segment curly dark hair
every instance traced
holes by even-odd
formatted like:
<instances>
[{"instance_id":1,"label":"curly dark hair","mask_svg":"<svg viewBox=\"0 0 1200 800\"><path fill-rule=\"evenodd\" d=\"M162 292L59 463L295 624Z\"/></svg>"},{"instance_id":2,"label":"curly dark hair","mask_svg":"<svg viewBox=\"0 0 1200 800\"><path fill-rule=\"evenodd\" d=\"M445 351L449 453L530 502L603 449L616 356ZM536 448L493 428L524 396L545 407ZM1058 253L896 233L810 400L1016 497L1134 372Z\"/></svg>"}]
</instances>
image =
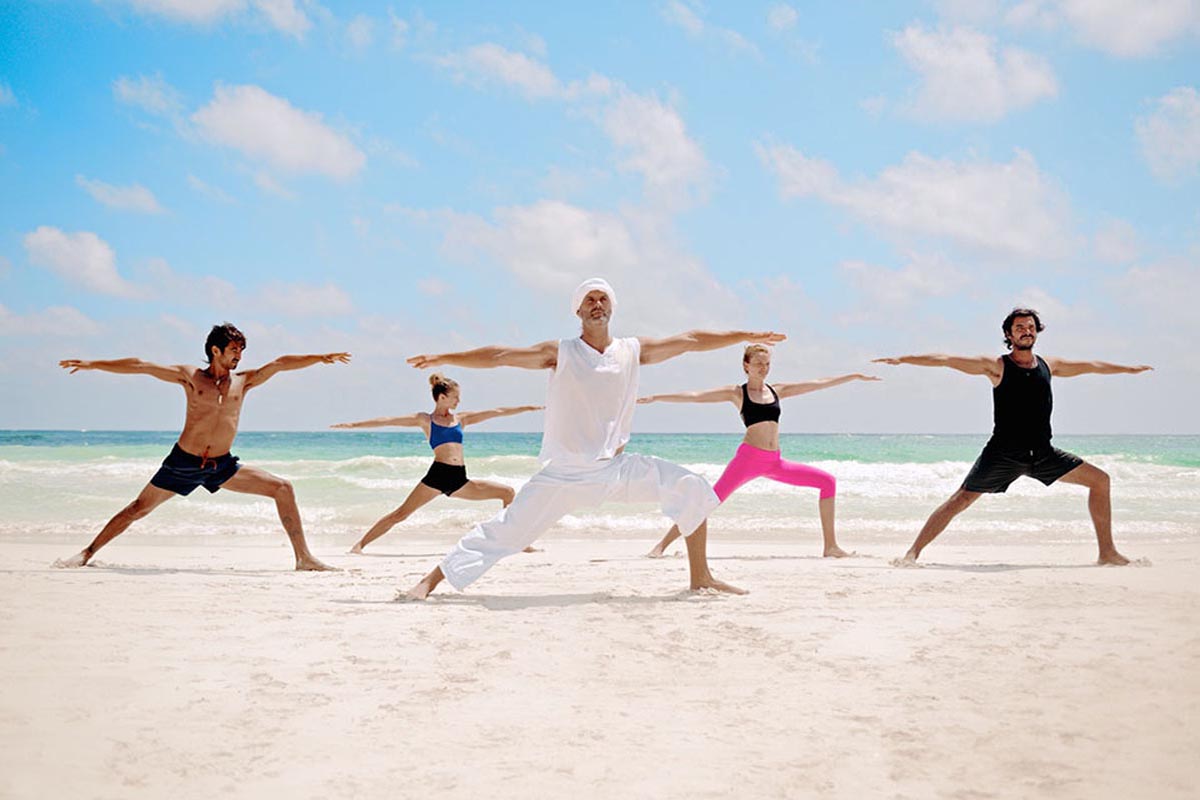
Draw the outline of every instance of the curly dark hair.
<instances>
[{"instance_id":1,"label":"curly dark hair","mask_svg":"<svg viewBox=\"0 0 1200 800\"><path fill-rule=\"evenodd\" d=\"M244 349L246 345L246 339L243 333L231 323L225 322L221 324L213 326L207 338L205 345L205 352L208 363L212 362L212 348L215 347L222 352L230 342L238 342Z\"/></svg>"},{"instance_id":2,"label":"curly dark hair","mask_svg":"<svg viewBox=\"0 0 1200 800\"><path fill-rule=\"evenodd\" d=\"M1012 350L1011 330L1014 320L1019 317L1030 317L1034 320L1036 332L1040 333L1046 328L1041 321L1037 311L1029 308L1014 308L1006 317L1002 324L1002 331L1004 335L1004 343L1008 349Z\"/></svg>"}]
</instances>

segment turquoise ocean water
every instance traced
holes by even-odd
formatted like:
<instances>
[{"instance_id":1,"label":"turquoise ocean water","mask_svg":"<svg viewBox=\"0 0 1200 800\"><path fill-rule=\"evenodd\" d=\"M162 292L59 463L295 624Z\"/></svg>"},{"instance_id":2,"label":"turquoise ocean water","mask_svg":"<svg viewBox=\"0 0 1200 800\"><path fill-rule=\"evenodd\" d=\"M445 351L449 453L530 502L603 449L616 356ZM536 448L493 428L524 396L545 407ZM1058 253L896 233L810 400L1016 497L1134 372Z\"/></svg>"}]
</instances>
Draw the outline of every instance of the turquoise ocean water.
<instances>
[{"instance_id":1,"label":"turquoise ocean water","mask_svg":"<svg viewBox=\"0 0 1200 800\"><path fill-rule=\"evenodd\" d=\"M0 539L56 537L85 540L143 487L177 437L174 432L98 431L0 431ZM986 435L928 435L786 434L781 437L784 457L823 468L837 476L839 532L847 545L887 542L903 548L931 510L955 489L986 440ZM233 449L245 464L257 465L294 482L307 531L316 541L339 540L349 543L377 518L399 504L424 473L431 459L428 446L418 432L244 432ZM1179 541L1200 538L1200 436L1129 436L1056 436L1055 445L1078 453L1112 474L1115 529L1119 541ZM1083 488L1059 485L1048 488L1022 478L1004 496L984 497L948 530L979 541L1092 541ZM759 480L744 487L712 516L713 535L774 540L791 538L815 548L819 539L815 492ZM156 536L229 534L278 535L272 504L259 498L198 490L189 497L170 501L126 535ZM470 433L465 443L470 477L499 481L517 488L536 470L540 433ZM682 463L714 482L741 439L735 434L635 434L628 449ZM651 507L604 506L566 517L549 535L655 539L667 524ZM473 503L439 497L379 543L401 547L405 531L452 538L496 512L499 503Z\"/></svg>"}]
</instances>

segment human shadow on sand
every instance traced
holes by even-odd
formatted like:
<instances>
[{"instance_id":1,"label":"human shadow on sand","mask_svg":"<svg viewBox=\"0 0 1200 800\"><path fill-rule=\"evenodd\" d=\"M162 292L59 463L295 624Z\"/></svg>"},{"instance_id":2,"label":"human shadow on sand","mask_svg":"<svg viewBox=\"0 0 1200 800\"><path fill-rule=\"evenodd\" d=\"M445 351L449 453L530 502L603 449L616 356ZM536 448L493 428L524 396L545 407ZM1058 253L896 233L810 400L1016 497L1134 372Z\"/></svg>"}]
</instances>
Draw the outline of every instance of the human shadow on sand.
<instances>
[{"instance_id":1,"label":"human shadow on sand","mask_svg":"<svg viewBox=\"0 0 1200 800\"><path fill-rule=\"evenodd\" d=\"M684 590L662 595L613 595L603 592L572 594L531 595L434 595L424 601L406 601L395 599L365 600L337 599L330 601L341 604L362 605L429 606L449 606L480 607L490 611L516 611L535 608L565 608L589 605L622 606L635 607L705 598L709 595L695 594Z\"/></svg>"}]
</instances>

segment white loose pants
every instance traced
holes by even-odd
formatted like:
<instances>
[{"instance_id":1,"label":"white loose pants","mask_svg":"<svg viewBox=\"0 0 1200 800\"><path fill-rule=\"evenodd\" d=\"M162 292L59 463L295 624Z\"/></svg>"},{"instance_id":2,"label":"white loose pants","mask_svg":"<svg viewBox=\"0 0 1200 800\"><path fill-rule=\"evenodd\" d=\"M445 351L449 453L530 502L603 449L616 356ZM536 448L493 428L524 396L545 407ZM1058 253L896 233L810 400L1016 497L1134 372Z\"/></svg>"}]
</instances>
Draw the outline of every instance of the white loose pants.
<instances>
[{"instance_id":1,"label":"white loose pants","mask_svg":"<svg viewBox=\"0 0 1200 800\"><path fill-rule=\"evenodd\" d=\"M557 466L553 463L534 475L519 491L510 505L491 520L475 527L458 542L441 563L442 572L451 585L460 591L477 579L502 558L522 551L565 515L580 508L597 506L605 502L659 502L664 514L673 520L685 536L693 533L719 504L718 498L704 478L680 466L655 457L621 453L612 459L585 466Z\"/></svg>"}]
</instances>

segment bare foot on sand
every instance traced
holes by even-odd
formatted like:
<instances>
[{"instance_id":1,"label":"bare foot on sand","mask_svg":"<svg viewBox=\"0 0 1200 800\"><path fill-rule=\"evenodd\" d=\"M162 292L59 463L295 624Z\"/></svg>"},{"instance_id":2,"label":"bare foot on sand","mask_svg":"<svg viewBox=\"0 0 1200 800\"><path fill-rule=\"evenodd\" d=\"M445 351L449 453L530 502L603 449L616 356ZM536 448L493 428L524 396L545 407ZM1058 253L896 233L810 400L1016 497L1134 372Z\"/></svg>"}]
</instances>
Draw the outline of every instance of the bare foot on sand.
<instances>
[{"instance_id":1,"label":"bare foot on sand","mask_svg":"<svg viewBox=\"0 0 1200 800\"><path fill-rule=\"evenodd\" d=\"M426 600L433 588L427 579L422 581L407 591L397 590L395 598L396 602L417 602Z\"/></svg>"},{"instance_id":2,"label":"bare foot on sand","mask_svg":"<svg viewBox=\"0 0 1200 800\"><path fill-rule=\"evenodd\" d=\"M853 557L857 555L857 551L852 551L848 552L836 545L825 549L823 553L823 557L830 558L840 558Z\"/></svg>"},{"instance_id":3,"label":"bare foot on sand","mask_svg":"<svg viewBox=\"0 0 1200 800\"><path fill-rule=\"evenodd\" d=\"M296 562L296 571L341 571L340 569L326 564L317 559L316 557L310 555L303 558L298 558Z\"/></svg>"},{"instance_id":4,"label":"bare foot on sand","mask_svg":"<svg viewBox=\"0 0 1200 800\"><path fill-rule=\"evenodd\" d=\"M58 559L52 565L57 568L76 568L85 566L88 563L89 557L85 550L71 557L64 559Z\"/></svg>"},{"instance_id":5,"label":"bare foot on sand","mask_svg":"<svg viewBox=\"0 0 1200 800\"><path fill-rule=\"evenodd\" d=\"M897 558L893 559L889 562L892 567L916 567L920 566L917 561L917 555L910 551L901 558Z\"/></svg>"},{"instance_id":6,"label":"bare foot on sand","mask_svg":"<svg viewBox=\"0 0 1200 800\"><path fill-rule=\"evenodd\" d=\"M1122 566L1130 564L1130 560L1114 550L1107 553L1101 553L1097 562L1100 565L1111 565Z\"/></svg>"},{"instance_id":7,"label":"bare foot on sand","mask_svg":"<svg viewBox=\"0 0 1200 800\"><path fill-rule=\"evenodd\" d=\"M531 553L542 552L542 549L536 548L532 545L528 545L530 546L525 547L522 552Z\"/></svg>"},{"instance_id":8,"label":"bare foot on sand","mask_svg":"<svg viewBox=\"0 0 1200 800\"><path fill-rule=\"evenodd\" d=\"M661 544L657 544L647 553L645 557L654 559L663 558L665 554L665 549Z\"/></svg>"},{"instance_id":9,"label":"bare foot on sand","mask_svg":"<svg viewBox=\"0 0 1200 800\"><path fill-rule=\"evenodd\" d=\"M363 554L363 544L360 542L356 542L348 552L348 554L352 554L359 555Z\"/></svg>"},{"instance_id":10,"label":"bare foot on sand","mask_svg":"<svg viewBox=\"0 0 1200 800\"><path fill-rule=\"evenodd\" d=\"M737 595L745 595L749 593L747 590L736 587L716 579L709 575L708 577L700 580L693 580L689 589L693 592L716 592L727 593Z\"/></svg>"}]
</instances>

